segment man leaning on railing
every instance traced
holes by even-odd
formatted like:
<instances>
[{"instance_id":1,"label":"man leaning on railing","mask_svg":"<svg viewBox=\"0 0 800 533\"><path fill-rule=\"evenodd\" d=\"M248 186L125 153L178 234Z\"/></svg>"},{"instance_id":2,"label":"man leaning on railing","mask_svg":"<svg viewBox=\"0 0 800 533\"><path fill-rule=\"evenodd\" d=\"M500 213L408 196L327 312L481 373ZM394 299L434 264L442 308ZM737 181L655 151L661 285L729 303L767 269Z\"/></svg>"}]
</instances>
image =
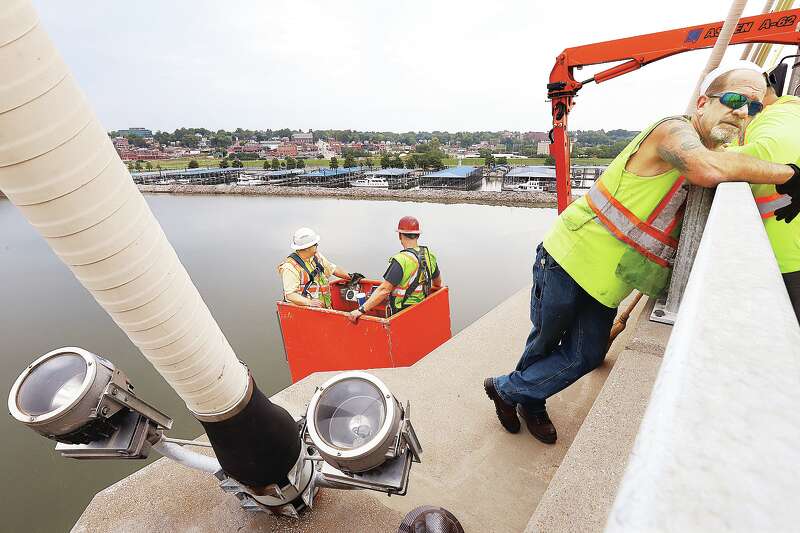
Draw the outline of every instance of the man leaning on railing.
<instances>
[{"instance_id":1,"label":"man leaning on railing","mask_svg":"<svg viewBox=\"0 0 800 533\"><path fill-rule=\"evenodd\" d=\"M544 443L553 444L558 436L545 408L546 399L569 386L603 362L617 305L635 288L648 295L658 295L667 283L677 246L681 209L689 183L709 188L726 181L777 184L792 190L800 180L799 169L721 150L725 144L737 140L748 117L762 111L766 87L762 69L753 63L739 62L713 70L702 82L693 115L664 118L642 131L612 162L589 192L563 211L537 251L534 265L530 315L533 326L516 369L505 375L485 379L483 386L494 405L500 424L512 434L521 430L520 415L533 436ZM794 196L795 203L800 204L800 194L780 190ZM790 205L783 210L799 209Z\"/></svg>"}]
</instances>

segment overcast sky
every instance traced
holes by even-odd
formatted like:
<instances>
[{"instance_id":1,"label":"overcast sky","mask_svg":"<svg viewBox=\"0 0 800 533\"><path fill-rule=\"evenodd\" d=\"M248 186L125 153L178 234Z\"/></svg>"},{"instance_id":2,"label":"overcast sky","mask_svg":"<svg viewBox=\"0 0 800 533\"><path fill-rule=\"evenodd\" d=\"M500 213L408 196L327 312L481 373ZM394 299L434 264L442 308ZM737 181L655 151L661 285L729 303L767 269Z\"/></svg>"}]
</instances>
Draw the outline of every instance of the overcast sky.
<instances>
[{"instance_id":1,"label":"overcast sky","mask_svg":"<svg viewBox=\"0 0 800 533\"><path fill-rule=\"evenodd\" d=\"M392 131L548 130L551 122L545 86L556 57L564 48L724 19L731 0L672 0L668 2L499 0L476 2L461 0L404 1L254 0L221 1L197 0L34 0L44 25L77 78L105 127L110 130L137 126L170 131L178 127L273 129L346 129ZM662 116L682 113L709 53L705 50L675 56L609 82L584 88L570 117L571 129L640 129ZM750 0L745 16L759 13L764 1ZM727 58L738 57L742 46L730 47ZM588 78L595 69L583 69L580 78Z\"/></svg>"}]
</instances>

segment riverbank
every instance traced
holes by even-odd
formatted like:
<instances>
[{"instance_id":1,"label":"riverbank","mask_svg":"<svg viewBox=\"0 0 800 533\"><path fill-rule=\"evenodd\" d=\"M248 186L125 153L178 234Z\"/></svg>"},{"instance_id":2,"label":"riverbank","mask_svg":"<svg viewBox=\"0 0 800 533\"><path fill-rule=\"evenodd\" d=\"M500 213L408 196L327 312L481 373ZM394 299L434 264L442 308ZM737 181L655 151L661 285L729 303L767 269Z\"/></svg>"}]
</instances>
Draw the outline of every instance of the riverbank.
<instances>
[{"instance_id":1,"label":"riverbank","mask_svg":"<svg viewBox=\"0 0 800 533\"><path fill-rule=\"evenodd\" d=\"M466 203L486 205L497 205L517 207L556 207L556 197L555 193L495 191L465 191L430 189L408 190L393 190L361 187L335 189L319 187L294 187L262 185L258 186L246 186L234 184L214 185L171 184L173 185L139 185L139 190L144 193L199 194L226 194L295 197L333 198L444 203Z\"/></svg>"}]
</instances>

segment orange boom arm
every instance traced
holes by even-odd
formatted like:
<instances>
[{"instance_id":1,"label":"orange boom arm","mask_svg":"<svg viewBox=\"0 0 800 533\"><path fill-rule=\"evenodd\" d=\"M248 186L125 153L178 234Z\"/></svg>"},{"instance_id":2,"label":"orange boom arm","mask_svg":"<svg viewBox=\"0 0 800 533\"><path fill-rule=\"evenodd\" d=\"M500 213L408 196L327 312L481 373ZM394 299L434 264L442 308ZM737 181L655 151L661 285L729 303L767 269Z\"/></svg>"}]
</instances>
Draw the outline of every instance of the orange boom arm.
<instances>
[{"instance_id":1,"label":"orange boom arm","mask_svg":"<svg viewBox=\"0 0 800 533\"><path fill-rule=\"evenodd\" d=\"M555 159L559 213L571 203L570 163L570 150L567 132L568 117L576 94L584 85L591 82L600 83L635 70L650 63L679 53L713 47L723 25L722 21L713 23L654 33L565 49L557 58L547 85L548 98L551 102L553 123L550 135L550 154ZM800 8L748 17L740 20L729 44L760 43L800 45L800 34L797 29L800 18ZM597 73L592 78L582 81L574 80L574 70L578 67L617 61L625 62Z\"/></svg>"}]
</instances>

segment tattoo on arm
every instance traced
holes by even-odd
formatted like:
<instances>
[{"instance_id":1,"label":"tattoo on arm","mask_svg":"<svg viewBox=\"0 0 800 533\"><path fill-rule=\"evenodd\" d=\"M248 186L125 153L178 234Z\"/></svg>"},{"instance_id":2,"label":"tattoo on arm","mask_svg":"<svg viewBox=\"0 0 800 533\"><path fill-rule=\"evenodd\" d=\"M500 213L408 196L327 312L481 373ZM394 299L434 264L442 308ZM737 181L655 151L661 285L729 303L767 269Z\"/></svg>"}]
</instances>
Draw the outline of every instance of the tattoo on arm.
<instances>
[{"instance_id":1,"label":"tattoo on arm","mask_svg":"<svg viewBox=\"0 0 800 533\"><path fill-rule=\"evenodd\" d=\"M688 168L685 161L678 152L662 146L658 146L657 151L660 158L673 167L684 173Z\"/></svg>"},{"instance_id":2,"label":"tattoo on arm","mask_svg":"<svg viewBox=\"0 0 800 533\"><path fill-rule=\"evenodd\" d=\"M657 153L661 159L681 172L686 172L688 168L687 160L694 155L693 151L704 148L697 133L689 123L683 122L678 122L672 124L661 142L657 148Z\"/></svg>"}]
</instances>

